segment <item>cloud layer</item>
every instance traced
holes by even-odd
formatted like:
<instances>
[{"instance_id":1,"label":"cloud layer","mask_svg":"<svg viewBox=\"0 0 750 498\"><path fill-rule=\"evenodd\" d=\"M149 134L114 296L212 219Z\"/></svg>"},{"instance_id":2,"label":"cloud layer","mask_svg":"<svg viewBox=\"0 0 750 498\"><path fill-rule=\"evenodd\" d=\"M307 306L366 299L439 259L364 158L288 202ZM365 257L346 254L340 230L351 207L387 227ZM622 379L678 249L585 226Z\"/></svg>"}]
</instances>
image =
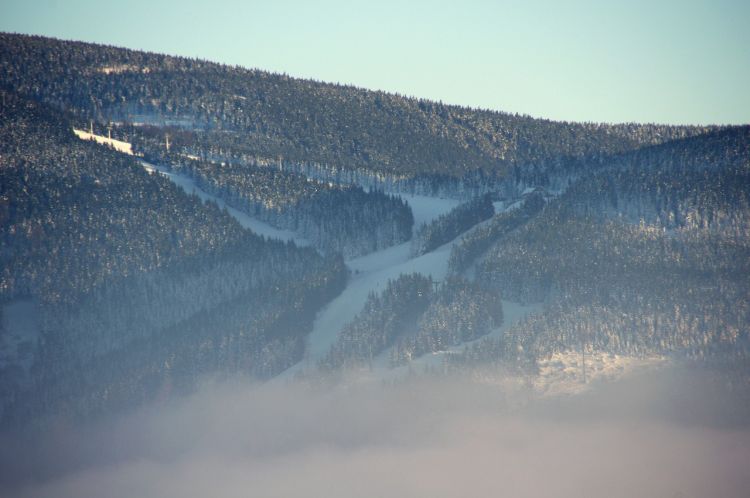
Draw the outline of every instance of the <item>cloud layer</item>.
<instances>
[{"instance_id":1,"label":"cloud layer","mask_svg":"<svg viewBox=\"0 0 750 498\"><path fill-rule=\"evenodd\" d=\"M575 397L519 404L517 392L510 400L507 389L460 380L418 379L394 386L368 384L345 388L324 388L299 385L249 385L234 381L208 385L191 397L92 426L75 429L61 428L33 441L7 441L0 459L7 495L42 497L286 497L307 496L338 497L403 496L416 497L497 496L532 497L740 497L750 488L750 433L746 424L747 400L717 396L714 385L681 373L632 380Z\"/></svg>"}]
</instances>

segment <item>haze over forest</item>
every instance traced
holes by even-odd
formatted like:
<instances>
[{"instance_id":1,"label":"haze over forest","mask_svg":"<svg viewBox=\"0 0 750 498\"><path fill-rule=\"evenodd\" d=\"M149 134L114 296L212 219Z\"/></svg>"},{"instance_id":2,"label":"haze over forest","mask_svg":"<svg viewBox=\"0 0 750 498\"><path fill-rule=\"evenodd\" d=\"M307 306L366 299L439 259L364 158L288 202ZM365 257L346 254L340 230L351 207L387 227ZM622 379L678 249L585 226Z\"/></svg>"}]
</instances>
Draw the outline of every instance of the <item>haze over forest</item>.
<instances>
[{"instance_id":1,"label":"haze over forest","mask_svg":"<svg viewBox=\"0 0 750 498\"><path fill-rule=\"evenodd\" d=\"M11 496L546 496L740 497L750 484L750 125L613 124L558 121L474 108L191 58L31 35L0 33L0 494Z\"/></svg>"}]
</instances>

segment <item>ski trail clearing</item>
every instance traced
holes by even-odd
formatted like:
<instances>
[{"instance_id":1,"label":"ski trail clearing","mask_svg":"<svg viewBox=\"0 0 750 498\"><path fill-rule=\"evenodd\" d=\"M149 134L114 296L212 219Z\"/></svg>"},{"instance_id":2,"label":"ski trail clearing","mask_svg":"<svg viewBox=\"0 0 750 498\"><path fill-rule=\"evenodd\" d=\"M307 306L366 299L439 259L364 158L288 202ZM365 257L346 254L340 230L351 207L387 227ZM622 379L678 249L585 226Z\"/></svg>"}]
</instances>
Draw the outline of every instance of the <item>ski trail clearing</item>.
<instances>
[{"instance_id":1,"label":"ski trail clearing","mask_svg":"<svg viewBox=\"0 0 750 498\"><path fill-rule=\"evenodd\" d=\"M325 357L345 325L350 322L363 307L369 294L382 291L390 280L394 280L403 273L420 273L435 280L445 279L451 249L455 240L429 253L412 258L410 252L411 241L347 261L352 273L349 283L342 293L320 311L314 323L313 330L309 336L304 360L288 369L276 378L287 379L300 372L316 368L319 360ZM427 223L454 208L461 202L451 199L443 199L420 196L401 195L411 206L415 219L415 230L423 223Z\"/></svg>"},{"instance_id":2,"label":"ski trail clearing","mask_svg":"<svg viewBox=\"0 0 750 498\"><path fill-rule=\"evenodd\" d=\"M185 176L170 171L164 167L141 161L144 168L151 173L157 172L166 177L174 183L179 186L187 193L196 195L205 202L210 201L214 202L221 208L226 208L229 214L233 217L244 227L258 234L269 238L280 239L286 241L293 240L298 246L307 246L310 242L291 231L278 229L266 223L251 217L244 213L226 204L222 199L207 193L195 184L193 180Z\"/></svg>"}]
</instances>

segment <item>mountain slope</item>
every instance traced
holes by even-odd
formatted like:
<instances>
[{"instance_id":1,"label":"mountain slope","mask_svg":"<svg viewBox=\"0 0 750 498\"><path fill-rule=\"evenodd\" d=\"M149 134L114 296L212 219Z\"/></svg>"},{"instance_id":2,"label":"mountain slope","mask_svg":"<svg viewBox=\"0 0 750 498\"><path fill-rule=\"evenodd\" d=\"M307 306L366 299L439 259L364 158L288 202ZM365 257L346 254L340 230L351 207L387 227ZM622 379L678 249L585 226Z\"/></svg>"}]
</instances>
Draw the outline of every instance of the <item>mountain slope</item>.
<instances>
[{"instance_id":1,"label":"mountain slope","mask_svg":"<svg viewBox=\"0 0 750 498\"><path fill-rule=\"evenodd\" d=\"M82 120L131 122L162 127L170 125L195 132L184 145L194 148L230 149L263 158L316 163L339 168L412 176L430 174L461 176L476 170L503 176L512 165L529 165L597 157L705 132L709 128L644 125L610 125L556 122L497 112L476 110L344 86L317 82L208 62L98 45L0 33L0 82L23 94L75 113Z\"/></svg>"},{"instance_id":2,"label":"mountain slope","mask_svg":"<svg viewBox=\"0 0 750 498\"><path fill-rule=\"evenodd\" d=\"M156 395L160 386L177 385L189 390L201 373L237 371L266 378L298 361L317 309L341 290L347 275L341 258L324 258L310 248L299 249L294 244L266 240L242 228L229 214L184 192L161 175L147 173L137 160L75 137L66 116L37 103L6 93L0 111L0 271L0 338L15 335L19 303L36 316L39 337L23 346L30 352L30 361L0 353L0 405L5 423L30 420L51 413L95 414L120 406L131 406Z\"/></svg>"}]
</instances>

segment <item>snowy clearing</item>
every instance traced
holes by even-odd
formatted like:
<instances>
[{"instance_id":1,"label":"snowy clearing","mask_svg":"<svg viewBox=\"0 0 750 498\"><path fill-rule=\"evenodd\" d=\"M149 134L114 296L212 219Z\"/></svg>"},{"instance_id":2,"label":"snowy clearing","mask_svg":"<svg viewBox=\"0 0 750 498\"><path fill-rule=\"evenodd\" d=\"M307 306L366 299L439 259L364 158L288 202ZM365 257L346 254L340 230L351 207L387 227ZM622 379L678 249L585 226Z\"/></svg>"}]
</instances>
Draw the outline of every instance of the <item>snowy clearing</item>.
<instances>
[{"instance_id":1,"label":"snowy clearing","mask_svg":"<svg viewBox=\"0 0 750 498\"><path fill-rule=\"evenodd\" d=\"M461 203L461 201L452 199L429 197L420 195L400 194L396 194L408 203L412 210L414 217L414 231L416 231L421 225L432 221L441 215L446 213Z\"/></svg>"},{"instance_id":2,"label":"snowy clearing","mask_svg":"<svg viewBox=\"0 0 750 498\"><path fill-rule=\"evenodd\" d=\"M435 250L418 257L410 258L410 241L363 256L347 260L347 266L352 270L352 275L344 291L318 313L308 340L304 360L281 374L278 379L289 378L297 373L316 368L318 361L326 355L346 324L350 322L363 307L369 295L383 290L389 281L407 273L419 273L438 281L444 280L448 270L448 261L452 247L465 234L461 234L457 238ZM158 173L168 178L187 193L196 195L205 202L210 201L225 209L244 227L266 237L293 241L299 245L309 245L308 241L291 231L277 229L227 205L223 200L200 189L191 178L170 171L164 167L141 161L144 168L151 173ZM409 204L414 216L414 231L456 207L461 201L454 199L438 198L419 195L397 194ZM452 347L446 351L416 358L410 366L391 369L388 365L386 351L375 360L373 376L381 378L397 377L414 368L426 368L443 362L443 355L457 352L470 345L475 341ZM510 326L528 314L538 310L539 306L524 306L503 300L504 325L493 332L490 336L501 334ZM122 152L132 154L131 144L110 139L80 130L74 130L81 139L94 139L99 143L110 145ZM496 212L513 208L502 202L494 203ZM486 221L475 226L471 230L486 223Z\"/></svg>"},{"instance_id":3,"label":"snowy clearing","mask_svg":"<svg viewBox=\"0 0 750 498\"><path fill-rule=\"evenodd\" d=\"M369 293L383 291L389 280L393 280L403 273L420 273L439 281L446 277L448 260L453 241L429 253L410 259L410 241L399 245L346 261L353 273L348 284L342 293L320 311L314 323L313 330L309 336L304 360L281 374L279 378L289 378L297 373L316 367L317 362L327 354L343 327L352 320L363 307ZM427 223L454 208L461 202L451 199L444 199L413 195L399 195L408 202L414 214L416 228L423 223Z\"/></svg>"},{"instance_id":4,"label":"snowy clearing","mask_svg":"<svg viewBox=\"0 0 750 498\"><path fill-rule=\"evenodd\" d=\"M166 177L179 186L187 193L196 195L205 202L210 201L214 202L221 208L226 208L229 214L235 218L242 226L268 238L280 239L286 241L293 240L298 246L306 246L310 243L292 231L278 229L266 223L251 217L244 213L228 205L221 199L205 192L196 185L193 180L185 176L171 172L166 168L143 161L140 161L147 171L151 173L157 172Z\"/></svg>"},{"instance_id":5,"label":"snowy clearing","mask_svg":"<svg viewBox=\"0 0 750 498\"><path fill-rule=\"evenodd\" d=\"M294 232L278 229L229 206L221 199L207 193L201 189L188 177L171 172L167 169L141 160L144 168L151 173L158 172L169 179L189 194L194 194L204 201L211 201L226 209L242 226L268 238L280 239L285 241L292 240L298 245L303 246L310 245L307 240L297 236ZM93 140L100 144L112 146L117 151L133 156L131 143L129 143L90 133L82 130L74 129L75 134L82 140Z\"/></svg>"},{"instance_id":6,"label":"snowy clearing","mask_svg":"<svg viewBox=\"0 0 750 498\"><path fill-rule=\"evenodd\" d=\"M402 274L417 273L430 277L436 281L441 281L446 277L448 270L448 261L452 248L466 232L437 249L421 256L410 258L410 241L387 249L349 260L347 264L353 273L348 285L341 294L319 312L314 323L313 330L309 336L304 360L290 368L278 377L282 379L290 378L296 374L315 369L319 360L323 359L336 340L340 331L362 310L369 294L382 291L390 280L394 280ZM454 208L461 201L420 196L401 195L410 203L415 215L415 221L427 223ZM408 367L393 369L389 368L386 351L375 360L373 376L383 378L408 372ZM508 302L504 302L504 309L508 317L507 323L513 323L528 313L537 309L533 306L524 307ZM433 355L426 355L414 361L421 366L437 360ZM486 224L488 220L472 227L469 231ZM452 350L463 349L463 343Z\"/></svg>"},{"instance_id":7,"label":"snowy clearing","mask_svg":"<svg viewBox=\"0 0 750 498\"><path fill-rule=\"evenodd\" d=\"M94 134L78 129L73 129L74 133L82 140L93 140L100 144L107 145L122 153L133 155L132 144L122 141Z\"/></svg>"}]
</instances>

